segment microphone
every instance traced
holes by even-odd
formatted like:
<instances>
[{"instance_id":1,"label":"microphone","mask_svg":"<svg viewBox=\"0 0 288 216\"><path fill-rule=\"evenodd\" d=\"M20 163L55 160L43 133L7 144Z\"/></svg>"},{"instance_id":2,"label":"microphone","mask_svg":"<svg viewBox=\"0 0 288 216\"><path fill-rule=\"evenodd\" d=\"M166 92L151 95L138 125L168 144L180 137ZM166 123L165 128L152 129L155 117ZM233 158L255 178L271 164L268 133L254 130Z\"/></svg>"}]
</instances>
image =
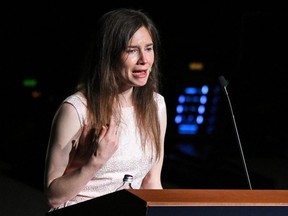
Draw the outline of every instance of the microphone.
<instances>
[{"instance_id":1,"label":"microphone","mask_svg":"<svg viewBox=\"0 0 288 216\"><path fill-rule=\"evenodd\" d=\"M252 190L252 188L251 184L248 170L246 164L244 154L243 152L241 143L237 127L234 115L233 110L229 96L227 89L227 87L229 83L230 82L223 77L225 76L220 76L219 79L220 84L222 87L227 97L231 113L233 121L233 124L237 138L238 144L239 146L242 159L248 184L250 189Z\"/></svg>"}]
</instances>

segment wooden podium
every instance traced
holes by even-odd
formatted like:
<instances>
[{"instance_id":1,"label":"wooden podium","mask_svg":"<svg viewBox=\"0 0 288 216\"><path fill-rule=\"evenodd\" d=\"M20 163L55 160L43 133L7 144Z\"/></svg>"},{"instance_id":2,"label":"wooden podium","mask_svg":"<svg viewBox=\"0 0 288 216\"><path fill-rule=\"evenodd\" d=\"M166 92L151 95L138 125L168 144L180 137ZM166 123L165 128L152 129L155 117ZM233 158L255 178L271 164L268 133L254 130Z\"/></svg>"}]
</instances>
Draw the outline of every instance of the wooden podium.
<instances>
[{"instance_id":1,"label":"wooden podium","mask_svg":"<svg viewBox=\"0 0 288 216\"><path fill-rule=\"evenodd\" d=\"M96 198L90 200L47 213L47 216L72 216L76 215L91 216L125 216L129 215L138 216L259 216L288 216L288 190L217 190L171 189L165 189L161 190L125 190L119 191Z\"/></svg>"}]
</instances>

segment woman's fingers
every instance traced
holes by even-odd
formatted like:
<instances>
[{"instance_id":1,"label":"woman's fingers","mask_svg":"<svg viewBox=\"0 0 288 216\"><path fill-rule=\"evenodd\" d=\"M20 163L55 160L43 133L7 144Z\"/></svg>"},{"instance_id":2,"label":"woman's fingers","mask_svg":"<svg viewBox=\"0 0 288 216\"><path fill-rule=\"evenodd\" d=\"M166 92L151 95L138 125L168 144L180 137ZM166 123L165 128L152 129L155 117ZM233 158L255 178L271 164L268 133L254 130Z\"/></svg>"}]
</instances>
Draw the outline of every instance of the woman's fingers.
<instances>
[{"instance_id":1,"label":"woman's fingers","mask_svg":"<svg viewBox=\"0 0 288 216\"><path fill-rule=\"evenodd\" d=\"M109 140L117 139L115 138L119 137L114 135L117 135L118 130L119 126L116 124L114 116L113 118L112 116L108 125L107 123L104 127L103 125L99 136L99 143L106 135Z\"/></svg>"},{"instance_id":2,"label":"woman's fingers","mask_svg":"<svg viewBox=\"0 0 288 216\"><path fill-rule=\"evenodd\" d=\"M101 141L107 132L108 130L108 126L102 126L102 128L100 132L99 139L99 143Z\"/></svg>"}]
</instances>

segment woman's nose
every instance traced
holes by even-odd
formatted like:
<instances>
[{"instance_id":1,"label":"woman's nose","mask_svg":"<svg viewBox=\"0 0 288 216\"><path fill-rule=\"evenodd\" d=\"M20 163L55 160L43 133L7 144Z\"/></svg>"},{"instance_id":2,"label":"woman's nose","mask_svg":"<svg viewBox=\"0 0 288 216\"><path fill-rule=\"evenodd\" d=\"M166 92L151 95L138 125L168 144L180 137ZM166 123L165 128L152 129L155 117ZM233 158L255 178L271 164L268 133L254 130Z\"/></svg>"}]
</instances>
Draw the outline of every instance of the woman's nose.
<instances>
[{"instance_id":1,"label":"woman's nose","mask_svg":"<svg viewBox=\"0 0 288 216\"><path fill-rule=\"evenodd\" d=\"M146 64L148 62L146 54L142 51L141 53L140 51L139 62L139 63L144 64Z\"/></svg>"}]
</instances>

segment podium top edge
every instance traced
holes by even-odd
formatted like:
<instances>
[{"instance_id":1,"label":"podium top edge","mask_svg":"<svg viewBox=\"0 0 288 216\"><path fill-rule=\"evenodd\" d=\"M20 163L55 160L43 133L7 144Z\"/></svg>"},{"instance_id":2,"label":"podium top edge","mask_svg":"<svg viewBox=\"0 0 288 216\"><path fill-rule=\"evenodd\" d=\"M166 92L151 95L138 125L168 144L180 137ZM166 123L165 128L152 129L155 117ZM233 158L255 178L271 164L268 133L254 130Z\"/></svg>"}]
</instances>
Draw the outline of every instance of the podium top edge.
<instances>
[{"instance_id":1,"label":"podium top edge","mask_svg":"<svg viewBox=\"0 0 288 216\"><path fill-rule=\"evenodd\" d=\"M208 189L164 189L160 190L144 189L139 190L135 189L133 190L127 190L131 193L146 202L148 206L180 206L178 205L185 206L253 206L288 206L288 190L246 190L238 189L234 190Z\"/></svg>"}]
</instances>

